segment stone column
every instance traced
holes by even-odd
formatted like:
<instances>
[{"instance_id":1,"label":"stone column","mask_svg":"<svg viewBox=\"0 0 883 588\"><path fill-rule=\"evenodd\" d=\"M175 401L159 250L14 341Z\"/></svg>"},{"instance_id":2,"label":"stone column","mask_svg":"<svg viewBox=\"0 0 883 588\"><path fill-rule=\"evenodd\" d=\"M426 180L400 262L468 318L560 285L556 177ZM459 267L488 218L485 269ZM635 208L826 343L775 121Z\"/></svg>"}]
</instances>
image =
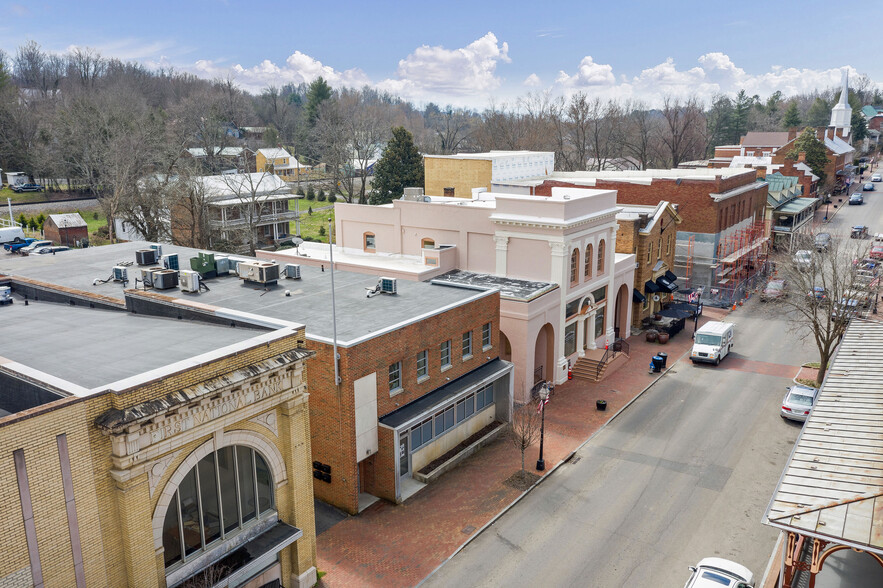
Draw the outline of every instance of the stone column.
<instances>
[{"instance_id":1,"label":"stone column","mask_svg":"<svg viewBox=\"0 0 883 588\"><path fill-rule=\"evenodd\" d=\"M279 425L279 434L287 446L285 453L287 476L287 488L285 492L287 501L285 512L279 511L280 519L302 530L303 536L285 550L291 555L283 560L283 570L289 569L292 586L302 587L312 586L317 581L316 570L316 544L312 476L312 469L307 394L303 394L281 406L281 417Z\"/></svg>"},{"instance_id":2,"label":"stone column","mask_svg":"<svg viewBox=\"0 0 883 588\"><path fill-rule=\"evenodd\" d=\"M569 285L569 244L562 241L550 241L551 254L550 281L558 284L561 290L561 303L558 310L558 320L555 326L556 330L555 344L557 353L552 356L557 356L555 373L548 376L554 383L563 383L567 380L566 359L563 354L564 344L565 317L567 298L566 290Z\"/></svg>"},{"instance_id":3,"label":"stone column","mask_svg":"<svg viewBox=\"0 0 883 588\"><path fill-rule=\"evenodd\" d=\"M146 472L111 470L116 490L115 494L119 515L120 526L118 530L124 553L128 586L138 588L159 588L161 584L156 571L156 556L153 545L152 512L148 476Z\"/></svg>"},{"instance_id":4,"label":"stone column","mask_svg":"<svg viewBox=\"0 0 883 588\"><path fill-rule=\"evenodd\" d=\"M605 344L612 345L615 339L615 335L614 327L615 323L616 299L618 292L615 286L615 268L616 234L615 227L607 230L606 238L607 242L607 247L605 251L606 260L605 264L609 269L607 304L607 310L605 318ZM627 329L629 325L623 325L622 328Z\"/></svg>"}]
</instances>

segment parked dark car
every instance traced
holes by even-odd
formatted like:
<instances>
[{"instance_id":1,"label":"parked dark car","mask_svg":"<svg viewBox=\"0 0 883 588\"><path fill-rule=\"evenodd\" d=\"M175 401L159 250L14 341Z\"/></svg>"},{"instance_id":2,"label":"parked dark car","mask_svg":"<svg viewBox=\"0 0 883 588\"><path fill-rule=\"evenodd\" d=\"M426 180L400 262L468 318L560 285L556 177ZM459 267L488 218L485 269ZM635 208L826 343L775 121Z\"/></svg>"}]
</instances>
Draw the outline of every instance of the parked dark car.
<instances>
[{"instance_id":1,"label":"parked dark car","mask_svg":"<svg viewBox=\"0 0 883 588\"><path fill-rule=\"evenodd\" d=\"M873 183L868 182L864 184L862 190L865 191L874 191L875 187Z\"/></svg>"},{"instance_id":2,"label":"parked dark car","mask_svg":"<svg viewBox=\"0 0 883 588\"><path fill-rule=\"evenodd\" d=\"M856 192L851 195L848 202L849 205L860 205L864 203L863 195L859 192Z\"/></svg>"}]
</instances>

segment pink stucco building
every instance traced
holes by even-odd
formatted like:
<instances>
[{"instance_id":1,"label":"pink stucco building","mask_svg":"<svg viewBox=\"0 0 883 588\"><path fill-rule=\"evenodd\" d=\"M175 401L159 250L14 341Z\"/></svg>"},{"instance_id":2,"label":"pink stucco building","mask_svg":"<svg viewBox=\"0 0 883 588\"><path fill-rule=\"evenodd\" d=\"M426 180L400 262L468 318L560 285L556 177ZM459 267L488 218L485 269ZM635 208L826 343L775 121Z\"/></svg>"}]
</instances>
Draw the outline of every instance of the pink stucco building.
<instances>
[{"instance_id":1,"label":"pink stucco building","mask_svg":"<svg viewBox=\"0 0 883 588\"><path fill-rule=\"evenodd\" d=\"M481 192L472 199L416 196L381 206L342 204L335 205L336 243L334 250L335 267L404 279L432 280L454 286L479 289L496 288L501 289L501 356L515 364L515 401L525 401L533 385L540 380L566 381L569 369L577 360L629 335L635 255L616 253L616 191L553 187L551 197ZM258 254L282 263L329 264L328 246L306 243L298 249Z\"/></svg>"}]
</instances>

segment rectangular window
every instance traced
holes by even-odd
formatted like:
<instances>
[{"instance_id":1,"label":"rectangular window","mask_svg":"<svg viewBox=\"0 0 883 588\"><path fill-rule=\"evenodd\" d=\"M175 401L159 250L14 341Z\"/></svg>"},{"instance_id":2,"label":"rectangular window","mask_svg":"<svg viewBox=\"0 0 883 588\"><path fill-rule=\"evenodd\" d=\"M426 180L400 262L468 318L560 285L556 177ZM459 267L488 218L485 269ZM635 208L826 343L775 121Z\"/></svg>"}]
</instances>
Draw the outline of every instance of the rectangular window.
<instances>
[{"instance_id":1,"label":"rectangular window","mask_svg":"<svg viewBox=\"0 0 883 588\"><path fill-rule=\"evenodd\" d=\"M455 408L452 406L444 411L444 424L445 430L453 429L455 422Z\"/></svg>"},{"instance_id":2,"label":"rectangular window","mask_svg":"<svg viewBox=\"0 0 883 588\"><path fill-rule=\"evenodd\" d=\"M658 241L657 248L657 259L661 258L662 252L662 238L660 237Z\"/></svg>"},{"instance_id":3,"label":"rectangular window","mask_svg":"<svg viewBox=\"0 0 883 588\"><path fill-rule=\"evenodd\" d=\"M417 375L418 379L423 378L428 376L428 350L423 350L417 354Z\"/></svg>"},{"instance_id":4,"label":"rectangular window","mask_svg":"<svg viewBox=\"0 0 883 588\"><path fill-rule=\"evenodd\" d=\"M364 239L365 241L365 249L375 249L375 235L371 234L366 234Z\"/></svg>"},{"instance_id":5,"label":"rectangular window","mask_svg":"<svg viewBox=\"0 0 883 588\"><path fill-rule=\"evenodd\" d=\"M201 460L198 464L198 476L202 507L202 516L206 545L221 537L221 522L214 460L210 458Z\"/></svg>"},{"instance_id":6,"label":"rectangular window","mask_svg":"<svg viewBox=\"0 0 883 588\"><path fill-rule=\"evenodd\" d=\"M434 436L437 437L441 435L444 431L444 411L436 413L434 417Z\"/></svg>"},{"instance_id":7,"label":"rectangular window","mask_svg":"<svg viewBox=\"0 0 883 588\"><path fill-rule=\"evenodd\" d=\"M595 301L595 304L598 304L606 299L606 285L592 292L592 296Z\"/></svg>"},{"instance_id":8,"label":"rectangular window","mask_svg":"<svg viewBox=\"0 0 883 588\"><path fill-rule=\"evenodd\" d=\"M432 439L432 418L427 418L421 425L421 437L424 444L428 442Z\"/></svg>"},{"instance_id":9,"label":"rectangular window","mask_svg":"<svg viewBox=\"0 0 883 588\"><path fill-rule=\"evenodd\" d=\"M605 333L604 308L599 308L596 313L595 324L595 338L601 337Z\"/></svg>"},{"instance_id":10,"label":"rectangular window","mask_svg":"<svg viewBox=\"0 0 883 588\"><path fill-rule=\"evenodd\" d=\"M492 323L485 323L482 328L482 346L484 350L492 346L491 334L492 330Z\"/></svg>"},{"instance_id":11,"label":"rectangular window","mask_svg":"<svg viewBox=\"0 0 883 588\"><path fill-rule=\"evenodd\" d=\"M475 401L474 395L471 395L465 399L465 413L466 419L474 413L474 399Z\"/></svg>"},{"instance_id":12,"label":"rectangular window","mask_svg":"<svg viewBox=\"0 0 883 588\"><path fill-rule=\"evenodd\" d=\"M577 323L573 323L565 327L565 332L564 355L568 356L576 352L576 337Z\"/></svg>"},{"instance_id":13,"label":"rectangular window","mask_svg":"<svg viewBox=\"0 0 883 588\"><path fill-rule=\"evenodd\" d=\"M410 430L410 441L412 449L418 447L423 444L421 436L421 425L417 425Z\"/></svg>"},{"instance_id":14,"label":"rectangular window","mask_svg":"<svg viewBox=\"0 0 883 588\"><path fill-rule=\"evenodd\" d=\"M666 239L666 255L670 254L671 250L671 234L669 234Z\"/></svg>"},{"instance_id":15,"label":"rectangular window","mask_svg":"<svg viewBox=\"0 0 883 588\"><path fill-rule=\"evenodd\" d=\"M441 368L443 369L451 366L451 340L448 340L441 343L440 348L440 352Z\"/></svg>"},{"instance_id":16,"label":"rectangular window","mask_svg":"<svg viewBox=\"0 0 883 588\"><path fill-rule=\"evenodd\" d=\"M401 388L401 362L399 361L389 366L389 391L393 392Z\"/></svg>"},{"instance_id":17,"label":"rectangular window","mask_svg":"<svg viewBox=\"0 0 883 588\"><path fill-rule=\"evenodd\" d=\"M647 264L651 263L652 253L653 248L652 243L648 243L647 258Z\"/></svg>"},{"instance_id":18,"label":"rectangular window","mask_svg":"<svg viewBox=\"0 0 883 588\"><path fill-rule=\"evenodd\" d=\"M465 408L465 400L462 400L456 403L456 422L459 423L466 419Z\"/></svg>"},{"instance_id":19,"label":"rectangular window","mask_svg":"<svg viewBox=\"0 0 883 588\"><path fill-rule=\"evenodd\" d=\"M566 318L574 316L579 312L580 299L578 298L566 304L565 314Z\"/></svg>"},{"instance_id":20,"label":"rectangular window","mask_svg":"<svg viewBox=\"0 0 883 588\"><path fill-rule=\"evenodd\" d=\"M469 331L462 334L462 355L464 359L469 358L472 354L472 333L473 332Z\"/></svg>"}]
</instances>

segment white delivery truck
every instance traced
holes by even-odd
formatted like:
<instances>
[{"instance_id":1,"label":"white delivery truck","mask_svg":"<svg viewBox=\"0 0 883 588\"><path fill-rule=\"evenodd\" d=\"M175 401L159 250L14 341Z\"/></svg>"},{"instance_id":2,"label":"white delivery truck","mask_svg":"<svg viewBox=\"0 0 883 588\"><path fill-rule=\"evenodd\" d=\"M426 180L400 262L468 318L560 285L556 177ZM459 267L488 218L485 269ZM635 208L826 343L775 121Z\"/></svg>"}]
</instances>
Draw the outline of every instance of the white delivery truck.
<instances>
[{"instance_id":1,"label":"white delivery truck","mask_svg":"<svg viewBox=\"0 0 883 588\"><path fill-rule=\"evenodd\" d=\"M698 362L705 362L717 364L733 350L734 324L725 322L712 321L707 323L697 330L694 336L694 342L691 353L691 360L694 364Z\"/></svg>"}]
</instances>

